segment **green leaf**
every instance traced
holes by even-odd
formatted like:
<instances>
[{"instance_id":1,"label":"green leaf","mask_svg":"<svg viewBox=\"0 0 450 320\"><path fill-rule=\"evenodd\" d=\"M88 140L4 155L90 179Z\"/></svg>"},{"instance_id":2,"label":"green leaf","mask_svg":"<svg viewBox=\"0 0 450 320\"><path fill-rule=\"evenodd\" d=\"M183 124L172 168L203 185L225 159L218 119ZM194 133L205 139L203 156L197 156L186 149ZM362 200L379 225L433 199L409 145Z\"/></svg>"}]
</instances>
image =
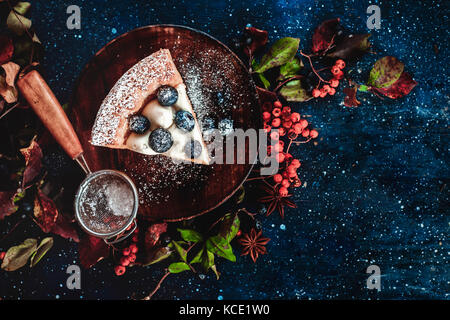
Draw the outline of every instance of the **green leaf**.
<instances>
[{"instance_id":1,"label":"green leaf","mask_svg":"<svg viewBox=\"0 0 450 320\"><path fill-rule=\"evenodd\" d=\"M312 98L311 97L307 91L302 87L301 82L300 80L293 80L284 85L279 92L287 101L292 102L303 102L308 100Z\"/></svg>"},{"instance_id":2,"label":"green leaf","mask_svg":"<svg viewBox=\"0 0 450 320\"><path fill-rule=\"evenodd\" d=\"M363 92L367 92L368 90L368 86L364 85L360 85L358 88L359 91Z\"/></svg>"},{"instance_id":3,"label":"green leaf","mask_svg":"<svg viewBox=\"0 0 450 320\"><path fill-rule=\"evenodd\" d=\"M220 274L217 269L216 265L212 265L214 266L211 266L211 268L215 274L217 279L218 280L220 276Z\"/></svg>"},{"instance_id":4,"label":"green leaf","mask_svg":"<svg viewBox=\"0 0 450 320\"><path fill-rule=\"evenodd\" d=\"M237 192L238 194L236 202L236 204L239 204L243 202L245 198L246 192L245 194L245 189L242 185L238 190Z\"/></svg>"},{"instance_id":5,"label":"green leaf","mask_svg":"<svg viewBox=\"0 0 450 320\"><path fill-rule=\"evenodd\" d=\"M372 35L368 34L358 34L346 36L343 40L339 41L336 46L332 51L332 52L327 54L328 57L335 58L341 58L347 60L356 58L364 54L369 51L371 44L368 39Z\"/></svg>"},{"instance_id":6,"label":"green leaf","mask_svg":"<svg viewBox=\"0 0 450 320\"><path fill-rule=\"evenodd\" d=\"M8 16L7 19L7 26L11 31L20 36L24 34L26 30L30 28L32 23L31 20L13 11L11 11Z\"/></svg>"},{"instance_id":7,"label":"green leaf","mask_svg":"<svg viewBox=\"0 0 450 320\"><path fill-rule=\"evenodd\" d=\"M36 251L37 245L37 240L30 238L25 240L22 244L12 247L7 251L2 263L1 268L6 271L14 271L24 266L27 262L31 255Z\"/></svg>"},{"instance_id":8,"label":"green leaf","mask_svg":"<svg viewBox=\"0 0 450 320\"><path fill-rule=\"evenodd\" d=\"M179 231L183 240L193 242L198 242L203 240L203 238L201 234L193 230L189 229L182 229L178 228L177 230Z\"/></svg>"},{"instance_id":9,"label":"green leaf","mask_svg":"<svg viewBox=\"0 0 450 320\"><path fill-rule=\"evenodd\" d=\"M13 9L19 14L21 15L25 15L28 11L31 6L32 5L28 2L18 2L14 7Z\"/></svg>"},{"instance_id":10,"label":"green leaf","mask_svg":"<svg viewBox=\"0 0 450 320\"><path fill-rule=\"evenodd\" d=\"M187 251L182 247L181 246L177 241L172 241L173 244L176 250L180 256L182 260L186 262L187 260Z\"/></svg>"},{"instance_id":11,"label":"green leaf","mask_svg":"<svg viewBox=\"0 0 450 320\"><path fill-rule=\"evenodd\" d=\"M170 264L168 268L169 272L174 273L179 273L188 270L190 270L189 266L186 263L182 262L176 262L178 263L174 263Z\"/></svg>"},{"instance_id":12,"label":"green leaf","mask_svg":"<svg viewBox=\"0 0 450 320\"><path fill-rule=\"evenodd\" d=\"M280 75L277 80L283 80L298 75L299 71L304 67L302 60L297 57L294 57L293 59L280 67Z\"/></svg>"},{"instance_id":13,"label":"green leaf","mask_svg":"<svg viewBox=\"0 0 450 320\"><path fill-rule=\"evenodd\" d=\"M258 73L258 76L262 83L265 89L269 89L271 84L270 84L269 80L265 77L263 73Z\"/></svg>"},{"instance_id":14,"label":"green leaf","mask_svg":"<svg viewBox=\"0 0 450 320\"><path fill-rule=\"evenodd\" d=\"M191 261L190 264L193 264L202 262L202 257L204 253L204 247L202 247L197 254Z\"/></svg>"},{"instance_id":15,"label":"green leaf","mask_svg":"<svg viewBox=\"0 0 450 320\"><path fill-rule=\"evenodd\" d=\"M232 248L229 242L224 238L218 235L219 236L214 236L209 238L206 242L206 244L207 250L218 255L219 256L231 261L234 262L236 261L236 258L232 251Z\"/></svg>"},{"instance_id":16,"label":"green leaf","mask_svg":"<svg viewBox=\"0 0 450 320\"><path fill-rule=\"evenodd\" d=\"M149 255L145 260L145 261L142 266L146 266L150 265L155 264L167 258L171 255L173 251L167 246L168 247L161 247L156 250Z\"/></svg>"},{"instance_id":17,"label":"green leaf","mask_svg":"<svg viewBox=\"0 0 450 320\"><path fill-rule=\"evenodd\" d=\"M224 216L223 221L220 228L219 235L220 236L225 239L229 242L234 239L239 230L240 225L240 221L238 216L236 213L234 214L229 213Z\"/></svg>"},{"instance_id":18,"label":"green leaf","mask_svg":"<svg viewBox=\"0 0 450 320\"><path fill-rule=\"evenodd\" d=\"M404 70L404 64L400 61L394 57L390 56L386 56L378 60L374 65L370 73L369 77L368 84L374 87L379 88L389 87L399 79Z\"/></svg>"},{"instance_id":19,"label":"green leaf","mask_svg":"<svg viewBox=\"0 0 450 320\"><path fill-rule=\"evenodd\" d=\"M206 254L205 252L203 256L202 265L203 267L206 272L214 265L214 253L211 252L207 250L205 250Z\"/></svg>"},{"instance_id":20,"label":"green leaf","mask_svg":"<svg viewBox=\"0 0 450 320\"><path fill-rule=\"evenodd\" d=\"M53 245L53 239L52 237L48 237L43 239L34 253L31 258L31 260L30 267L34 267L42 258L51 248Z\"/></svg>"},{"instance_id":21,"label":"green leaf","mask_svg":"<svg viewBox=\"0 0 450 320\"><path fill-rule=\"evenodd\" d=\"M293 59L298 50L300 39L296 38L286 37L287 38L282 38L275 42L270 49L262 58L259 65L254 71L258 73L261 73L272 68L283 65Z\"/></svg>"}]
</instances>

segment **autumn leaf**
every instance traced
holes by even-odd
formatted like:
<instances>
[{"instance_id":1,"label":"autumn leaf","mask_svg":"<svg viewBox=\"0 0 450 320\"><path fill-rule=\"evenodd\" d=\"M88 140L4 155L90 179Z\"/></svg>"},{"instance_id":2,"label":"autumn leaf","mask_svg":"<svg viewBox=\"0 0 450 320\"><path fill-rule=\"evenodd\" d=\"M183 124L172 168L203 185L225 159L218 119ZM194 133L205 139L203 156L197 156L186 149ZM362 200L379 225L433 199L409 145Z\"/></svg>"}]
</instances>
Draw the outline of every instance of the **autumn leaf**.
<instances>
[{"instance_id":1,"label":"autumn leaf","mask_svg":"<svg viewBox=\"0 0 450 320\"><path fill-rule=\"evenodd\" d=\"M251 40L250 44L247 44L245 48L244 47L244 52L247 56L251 57L252 56L267 43L268 39L268 32L266 31L251 27L247 27L244 31Z\"/></svg>"},{"instance_id":2,"label":"autumn leaf","mask_svg":"<svg viewBox=\"0 0 450 320\"><path fill-rule=\"evenodd\" d=\"M297 57L294 57L293 59L280 67L280 75L277 80L281 81L297 75L298 75L299 71L304 67L304 65L301 59Z\"/></svg>"},{"instance_id":3,"label":"autumn leaf","mask_svg":"<svg viewBox=\"0 0 450 320\"><path fill-rule=\"evenodd\" d=\"M76 225L75 223L70 221L64 214L60 213L58 215L55 223L51 229L50 232L60 236L66 239L71 239L76 242L79 242L79 237L77 232Z\"/></svg>"},{"instance_id":4,"label":"autumn leaf","mask_svg":"<svg viewBox=\"0 0 450 320\"><path fill-rule=\"evenodd\" d=\"M159 224L154 224L147 228L147 230L145 234L145 244L146 248L150 248L156 245L162 233L165 233L167 230L167 225L166 223L163 223Z\"/></svg>"},{"instance_id":5,"label":"autumn leaf","mask_svg":"<svg viewBox=\"0 0 450 320\"><path fill-rule=\"evenodd\" d=\"M11 61L1 66L5 72L5 76L0 75L0 95L4 98L7 103L13 103L17 101L18 97L18 92L15 86L15 79L20 69L20 66Z\"/></svg>"},{"instance_id":6,"label":"autumn leaf","mask_svg":"<svg viewBox=\"0 0 450 320\"><path fill-rule=\"evenodd\" d=\"M2 65L10 61L13 55L14 51L14 47L13 42L11 38L5 35L0 35L0 65Z\"/></svg>"},{"instance_id":7,"label":"autumn leaf","mask_svg":"<svg viewBox=\"0 0 450 320\"><path fill-rule=\"evenodd\" d=\"M344 88L343 91L346 96L345 95L344 101L344 105L348 107L358 107L360 104L360 100L359 102L356 98L357 87L354 87L350 88Z\"/></svg>"},{"instance_id":8,"label":"autumn leaf","mask_svg":"<svg viewBox=\"0 0 450 320\"><path fill-rule=\"evenodd\" d=\"M53 201L49 198L40 190L38 190L34 202L34 210L33 215L36 222L41 228L43 231L47 233L51 231L55 225L58 215L58 211Z\"/></svg>"},{"instance_id":9,"label":"autumn leaf","mask_svg":"<svg viewBox=\"0 0 450 320\"><path fill-rule=\"evenodd\" d=\"M24 266L27 262L31 255L36 251L37 245L37 240L29 238L25 240L22 244L12 247L7 251L2 263L1 268L6 271L14 271Z\"/></svg>"},{"instance_id":10,"label":"autumn leaf","mask_svg":"<svg viewBox=\"0 0 450 320\"><path fill-rule=\"evenodd\" d=\"M31 257L30 266L30 267L34 267L43 257L51 248L53 245L53 239L52 237L48 237L43 239Z\"/></svg>"},{"instance_id":11,"label":"autumn leaf","mask_svg":"<svg viewBox=\"0 0 450 320\"><path fill-rule=\"evenodd\" d=\"M105 243L103 239L99 238L89 235L85 235L79 243L79 248L80 262L83 267L87 269L91 267L101 260L109 256L109 246Z\"/></svg>"},{"instance_id":12,"label":"autumn leaf","mask_svg":"<svg viewBox=\"0 0 450 320\"><path fill-rule=\"evenodd\" d=\"M16 194L16 191L0 191L0 220L14 213L18 210L18 206L14 203L14 198Z\"/></svg>"},{"instance_id":13,"label":"autumn leaf","mask_svg":"<svg viewBox=\"0 0 450 320\"><path fill-rule=\"evenodd\" d=\"M30 9L31 5L29 2L18 2L12 9L21 15L25 15L28 11Z\"/></svg>"},{"instance_id":14,"label":"autumn leaf","mask_svg":"<svg viewBox=\"0 0 450 320\"><path fill-rule=\"evenodd\" d=\"M333 58L351 59L360 56L368 51L371 45L369 41L370 34L359 34L355 35L350 35L346 36L340 41L336 45L336 47L326 56Z\"/></svg>"},{"instance_id":15,"label":"autumn leaf","mask_svg":"<svg viewBox=\"0 0 450 320\"><path fill-rule=\"evenodd\" d=\"M24 189L28 188L33 181L40 173L42 169L42 162L43 154L41 149L38 143L33 139L28 147L20 149L20 151L24 157L26 166L23 174L22 187Z\"/></svg>"},{"instance_id":16,"label":"autumn leaf","mask_svg":"<svg viewBox=\"0 0 450 320\"><path fill-rule=\"evenodd\" d=\"M374 65L369 75L368 84L373 87L378 88L384 88L389 87L393 84L399 79L402 74L404 70L404 64L396 58L391 56L387 56L378 60Z\"/></svg>"},{"instance_id":17,"label":"autumn leaf","mask_svg":"<svg viewBox=\"0 0 450 320\"><path fill-rule=\"evenodd\" d=\"M30 28L32 24L31 20L18 13L13 10L11 10L8 16L6 21L8 29L9 29L17 35L20 36L24 34Z\"/></svg>"},{"instance_id":18,"label":"autumn leaf","mask_svg":"<svg viewBox=\"0 0 450 320\"><path fill-rule=\"evenodd\" d=\"M336 18L322 22L315 30L312 39L312 50L315 54L323 51L329 48L334 40L335 37L340 26L340 19Z\"/></svg>"},{"instance_id":19,"label":"autumn leaf","mask_svg":"<svg viewBox=\"0 0 450 320\"><path fill-rule=\"evenodd\" d=\"M417 84L417 83L408 72L403 72L399 79L394 83L390 86L385 88L371 88L378 93L388 97L392 99L397 99L405 96L410 93L410 92Z\"/></svg>"}]
</instances>

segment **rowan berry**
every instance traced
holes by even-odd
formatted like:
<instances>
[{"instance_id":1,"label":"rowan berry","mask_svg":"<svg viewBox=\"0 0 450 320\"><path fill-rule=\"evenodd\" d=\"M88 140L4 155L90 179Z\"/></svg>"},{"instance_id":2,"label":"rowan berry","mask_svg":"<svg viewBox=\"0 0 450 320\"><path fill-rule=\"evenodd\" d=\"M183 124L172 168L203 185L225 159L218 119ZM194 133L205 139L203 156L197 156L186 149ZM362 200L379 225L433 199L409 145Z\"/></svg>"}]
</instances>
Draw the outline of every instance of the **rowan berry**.
<instances>
[{"instance_id":1,"label":"rowan berry","mask_svg":"<svg viewBox=\"0 0 450 320\"><path fill-rule=\"evenodd\" d=\"M131 251L131 253L135 253L134 254L138 252L138 248L136 244L132 243L134 244L131 244L129 247Z\"/></svg>"},{"instance_id":2,"label":"rowan berry","mask_svg":"<svg viewBox=\"0 0 450 320\"><path fill-rule=\"evenodd\" d=\"M293 159L290 165L291 165L295 168L299 168L301 166L301 162L297 159Z\"/></svg>"},{"instance_id":3,"label":"rowan berry","mask_svg":"<svg viewBox=\"0 0 450 320\"><path fill-rule=\"evenodd\" d=\"M334 75L334 78L339 80L343 78L344 76L344 75L343 71L340 71L340 72Z\"/></svg>"},{"instance_id":4,"label":"rowan berry","mask_svg":"<svg viewBox=\"0 0 450 320\"><path fill-rule=\"evenodd\" d=\"M337 79L331 79L330 82L330 86L334 88L338 87L339 85L339 80Z\"/></svg>"},{"instance_id":5,"label":"rowan berry","mask_svg":"<svg viewBox=\"0 0 450 320\"><path fill-rule=\"evenodd\" d=\"M293 158L293 156L289 153L285 153L285 161L288 162L292 160Z\"/></svg>"},{"instance_id":6,"label":"rowan berry","mask_svg":"<svg viewBox=\"0 0 450 320\"><path fill-rule=\"evenodd\" d=\"M283 127L284 127L288 129L292 126L292 121L288 120L287 121L283 121L283 125L282 123Z\"/></svg>"},{"instance_id":7,"label":"rowan berry","mask_svg":"<svg viewBox=\"0 0 450 320\"><path fill-rule=\"evenodd\" d=\"M303 130L302 135L302 136L306 138L307 137L308 137L310 132L308 131L310 130L307 129Z\"/></svg>"},{"instance_id":8,"label":"rowan berry","mask_svg":"<svg viewBox=\"0 0 450 320\"><path fill-rule=\"evenodd\" d=\"M295 173L297 172L297 168L291 164L291 165L288 166L286 170L287 170L288 174Z\"/></svg>"},{"instance_id":9,"label":"rowan berry","mask_svg":"<svg viewBox=\"0 0 450 320\"><path fill-rule=\"evenodd\" d=\"M242 235L242 231L240 230L239 229L236 235L238 237L240 237Z\"/></svg>"},{"instance_id":10,"label":"rowan berry","mask_svg":"<svg viewBox=\"0 0 450 320\"><path fill-rule=\"evenodd\" d=\"M329 90L332 88L327 84L325 85L324 85L322 89L326 92L329 93Z\"/></svg>"},{"instance_id":11,"label":"rowan berry","mask_svg":"<svg viewBox=\"0 0 450 320\"><path fill-rule=\"evenodd\" d=\"M116 275L119 276L123 275L125 273L126 269L124 266L119 266L121 265L117 266L114 269Z\"/></svg>"},{"instance_id":12,"label":"rowan berry","mask_svg":"<svg viewBox=\"0 0 450 320\"><path fill-rule=\"evenodd\" d=\"M307 127L308 125L308 121L305 119L301 119L299 122L301 125L303 129Z\"/></svg>"},{"instance_id":13,"label":"rowan berry","mask_svg":"<svg viewBox=\"0 0 450 320\"><path fill-rule=\"evenodd\" d=\"M283 150L283 144L281 142L283 141L281 141L277 142L274 146L274 150L277 152L282 152Z\"/></svg>"},{"instance_id":14,"label":"rowan berry","mask_svg":"<svg viewBox=\"0 0 450 320\"><path fill-rule=\"evenodd\" d=\"M331 73L334 75L336 75L341 72L342 72L340 68L339 67L335 65L335 67L334 65L331 69Z\"/></svg>"},{"instance_id":15,"label":"rowan berry","mask_svg":"<svg viewBox=\"0 0 450 320\"><path fill-rule=\"evenodd\" d=\"M130 261L128 257L124 256L122 257L121 257L120 261L120 265L125 267L129 265L130 263Z\"/></svg>"},{"instance_id":16,"label":"rowan berry","mask_svg":"<svg viewBox=\"0 0 450 320\"><path fill-rule=\"evenodd\" d=\"M283 178L281 174L275 174L273 177L274 182L277 183L278 183L282 182Z\"/></svg>"},{"instance_id":17,"label":"rowan berry","mask_svg":"<svg viewBox=\"0 0 450 320\"><path fill-rule=\"evenodd\" d=\"M132 242L136 242L134 243L138 242L139 239L137 234L135 234L134 236L133 234L132 241Z\"/></svg>"},{"instance_id":18,"label":"rowan berry","mask_svg":"<svg viewBox=\"0 0 450 320\"><path fill-rule=\"evenodd\" d=\"M332 96L333 95L337 92L336 91L334 88L330 88L328 92L328 94Z\"/></svg>"},{"instance_id":19,"label":"rowan berry","mask_svg":"<svg viewBox=\"0 0 450 320\"><path fill-rule=\"evenodd\" d=\"M264 127L264 131L268 133L269 132L271 131L271 126L267 124L265 124Z\"/></svg>"},{"instance_id":20,"label":"rowan berry","mask_svg":"<svg viewBox=\"0 0 450 320\"><path fill-rule=\"evenodd\" d=\"M342 59L338 59L335 63L335 67L336 66L340 69L341 69L345 68L346 64L345 63Z\"/></svg>"},{"instance_id":21,"label":"rowan berry","mask_svg":"<svg viewBox=\"0 0 450 320\"><path fill-rule=\"evenodd\" d=\"M130 263L134 263L136 260L136 255L133 253L131 253L128 258L129 258Z\"/></svg>"},{"instance_id":22,"label":"rowan berry","mask_svg":"<svg viewBox=\"0 0 450 320\"><path fill-rule=\"evenodd\" d=\"M300 134L302 132L303 128L301 124L302 123L296 123L293 127L294 130L296 134Z\"/></svg>"},{"instance_id":23,"label":"rowan berry","mask_svg":"<svg viewBox=\"0 0 450 320\"><path fill-rule=\"evenodd\" d=\"M279 108L274 108L272 111L272 115L275 117L279 117L281 114L281 109Z\"/></svg>"},{"instance_id":24,"label":"rowan berry","mask_svg":"<svg viewBox=\"0 0 450 320\"><path fill-rule=\"evenodd\" d=\"M279 195L283 197L286 197L288 194L288 189L285 187L281 187L278 191Z\"/></svg>"},{"instance_id":25,"label":"rowan berry","mask_svg":"<svg viewBox=\"0 0 450 320\"><path fill-rule=\"evenodd\" d=\"M275 101L273 105L274 105L275 108L281 108L282 106L281 102L279 101Z\"/></svg>"},{"instance_id":26,"label":"rowan berry","mask_svg":"<svg viewBox=\"0 0 450 320\"><path fill-rule=\"evenodd\" d=\"M300 119L300 114L296 112L295 112L291 114L290 117L291 121L295 123L299 121Z\"/></svg>"},{"instance_id":27,"label":"rowan berry","mask_svg":"<svg viewBox=\"0 0 450 320\"><path fill-rule=\"evenodd\" d=\"M278 163L282 163L285 159L285 157L283 153L279 153L276 155L276 159Z\"/></svg>"},{"instance_id":28,"label":"rowan berry","mask_svg":"<svg viewBox=\"0 0 450 320\"><path fill-rule=\"evenodd\" d=\"M279 132L276 131L272 131L270 134L270 138L273 140L279 140Z\"/></svg>"},{"instance_id":29,"label":"rowan berry","mask_svg":"<svg viewBox=\"0 0 450 320\"><path fill-rule=\"evenodd\" d=\"M0 252L0 260L3 260L6 254L6 252Z\"/></svg>"},{"instance_id":30,"label":"rowan berry","mask_svg":"<svg viewBox=\"0 0 450 320\"><path fill-rule=\"evenodd\" d=\"M272 146L270 145L268 146L267 147L267 155L271 155L272 150Z\"/></svg>"},{"instance_id":31,"label":"rowan berry","mask_svg":"<svg viewBox=\"0 0 450 320\"><path fill-rule=\"evenodd\" d=\"M312 91L312 95L314 98L318 98L319 97L321 92L320 91L319 89L313 89Z\"/></svg>"},{"instance_id":32,"label":"rowan berry","mask_svg":"<svg viewBox=\"0 0 450 320\"><path fill-rule=\"evenodd\" d=\"M290 184L289 180L285 179L283 179L281 183L282 187L289 188Z\"/></svg>"},{"instance_id":33,"label":"rowan berry","mask_svg":"<svg viewBox=\"0 0 450 320\"><path fill-rule=\"evenodd\" d=\"M128 256L131 252L130 248L128 247L126 248L124 248L122 252L122 253L124 256Z\"/></svg>"},{"instance_id":34,"label":"rowan berry","mask_svg":"<svg viewBox=\"0 0 450 320\"><path fill-rule=\"evenodd\" d=\"M318 137L318 131L313 129L314 130L311 130L309 134L311 138L312 138L314 139Z\"/></svg>"},{"instance_id":35,"label":"rowan berry","mask_svg":"<svg viewBox=\"0 0 450 320\"><path fill-rule=\"evenodd\" d=\"M301 180L297 178L294 178L292 185L295 187L300 187L301 185Z\"/></svg>"},{"instance_id":36,"label":"rowan berry","mask_svg":"<svg viewBox=\"0 0 450 320\"><path fill-rule=\"evenodd\" d=\"M291 112L291 108L288 106L286 106L282 108L282 114L290 114Z\"/></svg>"},{"instance_id":37,"label":"rowan berry","mask_svg":"<svg viewBox=\"0 0 450 320\"><path fill-rule=\"evenodd\" d=\"M279 118L274 118L272 121L271 125L273 126L271 127L275 127L275 128L280 126L281 122L281 119Z\"/></svg>"},{"instance_id":38,"label":"rowan berry","mask_svg":"<svg viewBox=\"0 0 450 320\"><path fill-rule=\"evenodd\" d=\"M265 111L264 113L263 111L263 120L266 121L270 120L271 116L271 115L270 113Z\"/></svg>"},{"instance_id":39,"label":"rowan berry","mask_svg":"<svg viewBox=\"0 0 450 320\"><path fill-rule=\"evenodd\" d=\"M279 136L284 136L286 133L286 129L284 127L280 127L278 130L279 134Z\"/></svg>"},{"instance_id":40,"label":"rowan berry","mask_svg":"<svg viewBox=\"0 0 450 320\"><path fill-rule=\"evenodd\" d=\"M288 138L294 140L296 139L298 135L295 131L295 130L291 128L291 130L290 128L287 134Z\"/></svg>"},{"instance_id":41,"label":"rowan berry","mask_svg":"<svg viewBox=\"0 0 450 320\"><path fill-rule=\"evenodd\" d=\"M322 98L326 97L327 93L328 92L322 89L320 91L320 97Z\"/></svg>"}]
</instances>

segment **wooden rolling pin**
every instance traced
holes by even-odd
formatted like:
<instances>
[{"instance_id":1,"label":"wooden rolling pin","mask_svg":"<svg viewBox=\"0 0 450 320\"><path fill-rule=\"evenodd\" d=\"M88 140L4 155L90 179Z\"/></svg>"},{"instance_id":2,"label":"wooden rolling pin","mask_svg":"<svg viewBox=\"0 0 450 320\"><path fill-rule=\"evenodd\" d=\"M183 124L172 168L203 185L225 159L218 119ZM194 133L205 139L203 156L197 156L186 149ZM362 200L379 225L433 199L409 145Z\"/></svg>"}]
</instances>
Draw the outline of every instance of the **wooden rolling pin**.
<instances>
[{"instance_id":1,"label":"wooden rolling pin","mask_svg":"<svg viewBox=\"0 0 450 320\"><path fill-rule=\"evenodd\" d=\"M82 155L83 151L81 144L66 114L50 88L40 74L35 69L26 74L17 81L17 85L21 93L46 127L60 145L73 160L77 160Z\"/></svg>"}]
</instances>

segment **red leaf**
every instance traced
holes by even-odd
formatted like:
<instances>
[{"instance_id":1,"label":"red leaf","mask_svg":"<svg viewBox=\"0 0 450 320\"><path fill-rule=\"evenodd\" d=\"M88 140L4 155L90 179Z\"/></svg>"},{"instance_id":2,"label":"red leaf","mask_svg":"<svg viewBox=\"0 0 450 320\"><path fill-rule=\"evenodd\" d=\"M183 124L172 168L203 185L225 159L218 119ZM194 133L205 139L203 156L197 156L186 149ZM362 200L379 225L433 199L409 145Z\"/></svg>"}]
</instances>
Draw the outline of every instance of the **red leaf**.
<instances>
[{"instance_id":1,"label":"red leaf","mask_svg":"<svg viewBox=\"0 0 450 320\"><path fill-rule=\"evenodd\" d=\"M2 219L12 214L17 211L17 207L14 203L14 198L17 192L13 191L0 191L0 219Z\"/></svg>"},{"instance_id":2,"label":"red leaf","mask_svg":"<svg viewBox=\"0 0 450 320\"><path fill-rule=\"evenodd\" d=\"M251 27L247 27L246 29L245 27L245 32L250 38L252 40L251 43L244 48L244 52L248 57L253 56L253 54L261 48L267 43L268 39L268 32L266 31Z\"/></svg>"},{"instance_id":3,"label":"red leaf","mask_svg":"<svg viewBox=\"0 0 450 320\"><path fill-rule=\"evenodd\" d=\"M58 214L58 216L55 223L51 229L51 232L60 236L67 239L71 239L76 242L79 242L79 239L78 234L76 230L75 224L68 219L67 217L62 214Z\"/></svg>"},{"instance_id":4,"label":"red leaf","mask_svg":"<svg viewBox=\"0 0 450 320\"><path fill-rule=\"evenodd\" d=\"M86 235L79 241L79 248L80 262L83 267L87 269L91 267L101 260L109 255L109 246L100 238L95 237L90 235Z\"/></svg>"},{"instance_id":5,"label":"red leaf","mask_svg":"<svg viewBox=\"0 0 450 320\"><path fill-rule=\"evenodd\" d=\"M348 107L355 107L359 106L360 102L356 99L356 96L357 88L355 87L351 88L344 88L343 91L346 95L344 99L344 105Z\"/></svg>"},{"instance_id":6,"label":"red leaf","mask_svg":"<svg viewBox=\"0 0 450 320\"><path fill-rule=\"evenodd\" d=\"M5 35L0 35L0 65L4 64L8 62L9 62L13 55L14 51L14 47L13 42L11 38Z\"/></svg>"},{"instance_id":7,"label":"red leaf","mask_svg":"<svg viewBox=\"0 0 450 320\"><path fill-rule=\"evenodd\" d=\"M58 211L53 201L49 198L40 190L39 190L36 196L34 203L34 218L36 222L41 228L45 232L47 233L51 231L55 225L58 215Z\"/></svg>"},{"instance_id":8,"label":"red leaf","mask_svg":"<svg viewBox=\"0 0 450 320\"><path fill-rule=\"evenodd\" d=\"M386 88L372 88L377 92L392 99L397 99L405 96L410 93L410 92L418 83L414 80L413 80L410 74L406 72L403 72L399 79L394 83L390 86Z\"/></svg>"},{"instance_id":9,"label":"red leaf","mask_svg":"<svg viewBox=\"0 0 450 320\"><path fill-rule=\"evenodd\" d=\"M38 143L33 139L29 147L21 149L19 150L25 158L26 163L26 167L24 173L23 172L22 188L25 189L29 187L31 182L39 175L42 169L42 158L43 156L42 151Z\"/></svg>"},{"instance_id":10,"label":"red leaf","mask_svg":"<svg viewBox=\"0 0 450 320\"><path fill-rule=\"evenodd\" d=\"M166 222L161 224L154 224L149 227L148 228L145 235L145 244L147 248L149 248L155 246L159 239L161 234L167 231L167 226Z\"/></svg>"},{"instance_id":11,"label":"red leaf","mask_svg":"<svg viewBox=\"0 0 450 320\"><path fill-rule=\"evenodd\" d=\"M313 35L312 40L312 52L317 53L323 51L329 48L338 29L340 18L335 18L337 19L333 19L325 21L316 28Z\"/></svg>"}]
</instances>

